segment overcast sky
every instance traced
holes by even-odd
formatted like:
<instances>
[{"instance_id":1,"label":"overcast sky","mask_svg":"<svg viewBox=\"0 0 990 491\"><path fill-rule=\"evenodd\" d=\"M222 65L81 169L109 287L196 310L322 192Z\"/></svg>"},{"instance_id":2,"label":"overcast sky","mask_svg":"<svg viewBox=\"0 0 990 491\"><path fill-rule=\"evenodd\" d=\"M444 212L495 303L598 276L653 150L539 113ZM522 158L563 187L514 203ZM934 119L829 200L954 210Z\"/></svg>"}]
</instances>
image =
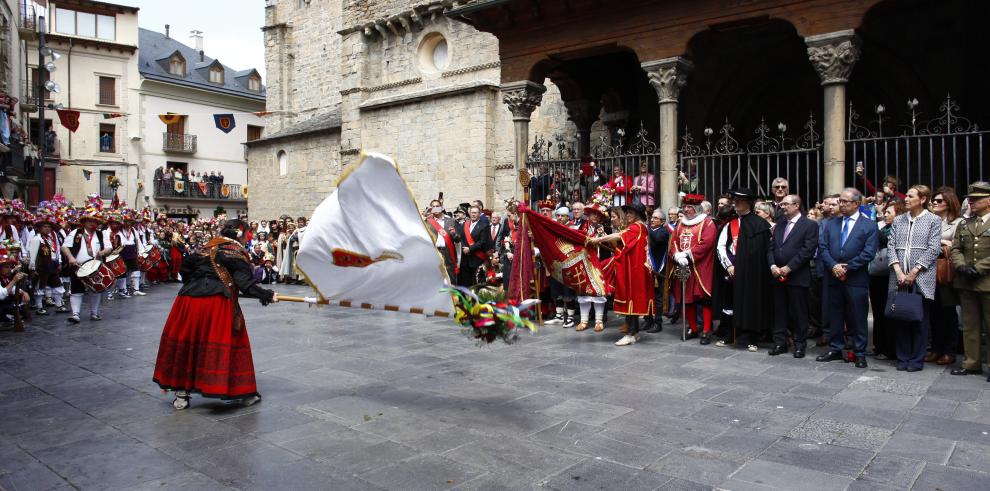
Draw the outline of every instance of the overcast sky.
<instances>
[{"instance_id":1,"label":"overcast sky","mask_svg":"<svg viewBox=\"0 0 990 491\"><path fill-rule=\"evenodd\" d=\"M256 68L266 82L265 75L263 35L260 29L264 23L264 0L108 0L113 3L139 7L139 25L143 28L164 33L166 23L171 26L171 37L191 46L188 33L192 30L203 30L205 54L236 70Z\"/></svg>"}]
</instances>

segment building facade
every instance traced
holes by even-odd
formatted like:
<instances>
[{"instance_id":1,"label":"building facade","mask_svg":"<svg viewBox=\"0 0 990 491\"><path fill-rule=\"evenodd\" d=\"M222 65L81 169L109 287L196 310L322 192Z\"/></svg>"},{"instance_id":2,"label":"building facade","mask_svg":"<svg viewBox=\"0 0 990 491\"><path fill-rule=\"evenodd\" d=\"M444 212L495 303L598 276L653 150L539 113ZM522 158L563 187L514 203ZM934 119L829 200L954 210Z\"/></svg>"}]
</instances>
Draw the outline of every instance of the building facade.
<instances>
[{"instance_id":1,"label":"building facade","mask_svg":"<svg viewBox=\"0 0 990 491\"><path fill-rule=\"evenodd\" d=\"M36 104L32 97L33 90L27 85L24 68L27 57L26 42L35 37L37 18L33 2L22 0L6 0L0 4L0 111L7 126L6 135L0 136L0 195L7 199L28 197L31 189L37 189L32 157L35 148L29 133L30 114L36 110Z\"/></svg>"},{"instance_id":2,"label":"building facade","mask_svg":"<svg viewBox=\"0 0 990 491\"><path fill-rule=\"evenodd\" d=\"M394 157L417 200L423 203L443 193L448 207L477 198L500 209L504 199L519 195L513 170L513 115L501 102L498 39L444 15L454 4L448 1L271 0L267 3L265 32L268 97L267 137L248 144L249 167L254 185L249 196L251 217L275 217L281 214L308 215L332 191L337 174L363 150L383 152ZM533 132L558 133L570 127L556 89L551 83L540 111L533 116Z\"/></svg>"},{"instance_id":3,"label":"building facade","mask_svg":"<svg viewBox=\"0 0 990 491\"><path fill-rule=\"evenodd\" d=\"M44 11L37 5L39 15L44 13L45 44L57 53L54 72L38 68L38 43L36 39L27 42L27 78L33 90L46 80L52 80L60 86L59 92L45 91L45 103L52 106L61 104L64 108L79 111L78 128L73 132L63 126L55 110L45 109L44 127L53 130L56 136L48 139L52 146L44 154L44 182L42 199L47 199L58 192L74 203L82 203L87 195L97 194L109 202L114 192L108 185L108 176L116 176L122 184L118 191L119 200L131 205L135 205L137 184L140 177L138 139L139 135L136 93L139 82L137 67L138 35L138 8L87 0L49 1ZM37 114L33 114L31 128L37 134ZM42 135L35 135L33 140L41 142Z\"/></svg>"},{"instance_id":4,"label":"building facade","mask_svg":"<svg viewBox=\"0 0 990 491\"><path fill-rule=\"evenodd\" d=\"M266 61L270 78L269 107L280 130L249 148L249 167L272 178L251 197L251 207L270 215L287 206L293 215L309 213L332 188L333 177L361 150L381 150L394 156L419 202L444 192L449 205L479 197L496 209L504 198L521 195L519 171L554 174L555 189L570 194L580 180L580 156L590 156L609 173L616 167L638 175L643 162L656 178L655 202L659 206L676 205L679 192L702 192L710 197L742 185L768 196L772 179L783 175L809 204L848 185L870 189L857 168L874 184L892 175L903 189L915 183L963 188L966 182L987 178L990 165L983 156L990 99L978 86L990 69L978 61L986 43L980 23L990 20L990 3L974 0L802 0L702 1L492 0L444 1L327 0L271 1L266 5ZM300 190L300 199L283 204L278 197Z\"/></svg>"},{"instance_id":5,"label":"building facade","mask_svg":"<svg viewBox=\"0 0 990 491\"><path fill-rule=\"evenodd\" d=\"M139 179L142 184L136 194L138 204L185 218L208 217L222 212L232 216L247 214L248 173L244 141L262 138L265 122L256 114L265 110L265 88L256 69L237 71L204 54L202 33L194 32L188 45L172 38L166 25L166 33L139 29L139 60L140 86L138 91L139 133ZM163 175L167 169L177 169L201 176L180 183ZM220 129L214 115L231 115L232 128L225 132ZM211 174L223 175L223 183L208 182ZM168 125L159 116L172 114L177 120Z\"/></svg>"}]
</instances>

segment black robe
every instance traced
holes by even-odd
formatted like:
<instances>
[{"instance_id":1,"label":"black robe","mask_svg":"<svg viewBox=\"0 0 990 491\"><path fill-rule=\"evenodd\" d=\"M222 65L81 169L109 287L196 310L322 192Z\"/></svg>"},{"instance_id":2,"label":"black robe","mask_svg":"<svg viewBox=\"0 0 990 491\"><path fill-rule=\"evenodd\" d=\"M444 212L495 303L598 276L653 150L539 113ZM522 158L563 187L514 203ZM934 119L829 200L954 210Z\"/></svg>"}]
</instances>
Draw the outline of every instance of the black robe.
<instances>
[{"instance_id":1,"label":"black robe","mask_svg":"<svg viewBox=\"0 0 990 491\"><path fill-rule=\"evenodd\" d=\"M748 334L754 338L748 340L749 344L756 344L758 333L768 328L770 320L770 282L771 278L767 254L771 238L771 231L769 223L753 213L741 216L734 264L735 270L732 299L734 324L738 335Z\"/></svg>"}]
</instances>

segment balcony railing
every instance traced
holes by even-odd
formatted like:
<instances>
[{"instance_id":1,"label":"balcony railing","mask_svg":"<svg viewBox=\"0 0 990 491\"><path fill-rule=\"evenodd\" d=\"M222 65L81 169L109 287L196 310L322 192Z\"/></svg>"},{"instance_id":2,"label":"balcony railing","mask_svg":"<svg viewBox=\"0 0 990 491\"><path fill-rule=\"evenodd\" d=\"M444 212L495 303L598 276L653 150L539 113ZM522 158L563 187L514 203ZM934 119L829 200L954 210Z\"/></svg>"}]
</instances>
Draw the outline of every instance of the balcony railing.
<instances>
[{"instance_id":1,"label":"balcony railing","mask_svg":"<svg viewBox=\"0 0 990 491\"><path fill-rule=\"evenodd\" d=\"M192 154L196 152L197 148L197 139L196 135L173 133L163 133L163 146L162 148L164 152Z\"/></svg>"},{"instance_id":2,"label":"balcony railing","mask_svg":"<svg viewBox=\"0 0 990 491\"><path fill-rule=\"evenodd\" d=\"M28 0L21 0L19 3L20 9L20 13L17 26L21 33L22 39L28 37L32 39L36 36L38 15L37 17L35 2Z\"/></svg>"},{"instance_id":3,"label":"balcony railing","mask_svg":"<svg viewBox=\"0 0 990 491\"><path fill-rule=\"evenodd\" d=\"M198 183L181 180L181 186L176 186L176 181L167 179L154 180L154 195L156 199L206 200L227 201L246 201L243 191L243 184Z\"/></svg>"}]
</instances>

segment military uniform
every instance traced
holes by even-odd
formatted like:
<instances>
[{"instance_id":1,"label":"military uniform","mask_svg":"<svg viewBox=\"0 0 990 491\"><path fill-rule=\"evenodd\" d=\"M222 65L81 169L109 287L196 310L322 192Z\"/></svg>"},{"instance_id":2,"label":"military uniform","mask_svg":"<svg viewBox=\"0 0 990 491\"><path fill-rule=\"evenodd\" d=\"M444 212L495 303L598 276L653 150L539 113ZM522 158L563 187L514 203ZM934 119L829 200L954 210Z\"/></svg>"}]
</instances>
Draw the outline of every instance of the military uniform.
<instances>
[{"instance_id":1,"label":"military uniform","mask_svg":"<svg viewBox=\"0 0 990 491\"><path fill-rule=\"evenodd\" d=\"M990 212L981 216L975 215L963 221L957 228L951 252L951 262L956 271L953 286L959 293L963 316L963 336L965 356L960 369L953 370L953 374L979 373L981 369L981 356L980 352L981 330L986 328L985 319L990 318ZM970 186L968 196L970 201L990 197L990 184L978 183Z\"/></svg>"}]
</instances>

